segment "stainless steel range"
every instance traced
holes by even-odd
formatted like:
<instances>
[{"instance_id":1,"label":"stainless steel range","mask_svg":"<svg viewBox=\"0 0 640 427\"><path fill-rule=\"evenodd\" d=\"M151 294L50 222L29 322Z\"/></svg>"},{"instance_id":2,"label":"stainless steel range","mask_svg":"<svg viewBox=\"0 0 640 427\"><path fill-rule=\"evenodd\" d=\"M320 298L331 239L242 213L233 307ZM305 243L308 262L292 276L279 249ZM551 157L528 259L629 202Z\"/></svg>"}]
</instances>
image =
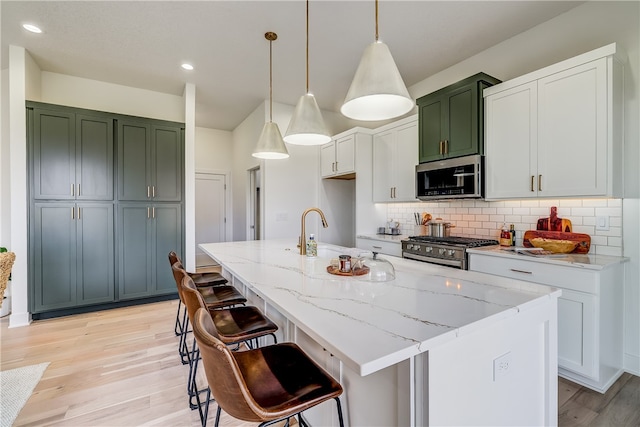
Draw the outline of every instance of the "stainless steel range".
<instances>
[{"instance_id":1,"label":"stainless steel range","mask_svg":"<svg viewBox=\"0 0 640 427\"><path fill-rule=\"evenodd\" d=\"M442 237L420 236L412 236L402 242L402 257L406 258L464 269L468 269L468 255L465 249L483 246L496 245L500 242L495 240L460 237Z\"/></svg>"}]
</instances>

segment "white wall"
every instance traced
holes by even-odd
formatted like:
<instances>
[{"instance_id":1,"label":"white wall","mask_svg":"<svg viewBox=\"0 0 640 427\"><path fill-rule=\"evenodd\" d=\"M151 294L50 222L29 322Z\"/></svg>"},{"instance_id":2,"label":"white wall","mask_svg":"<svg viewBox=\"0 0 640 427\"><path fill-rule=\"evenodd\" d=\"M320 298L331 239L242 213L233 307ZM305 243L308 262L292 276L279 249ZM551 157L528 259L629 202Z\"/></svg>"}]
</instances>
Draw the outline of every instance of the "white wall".
<instances>
[{"instance_id":1,"label":"white wall","mask_svg":"<svg viewBox=\"0 0 640 427\"><path fill-rule=\"evenodd\" d=\"M9 69L1 70L0 91L0 190L0 228L0 246L8 247L11 238L10 233L11 229L10 224L10 161L9 116Z\"/></svg>"},{"instance_id":2,"label":"white wall","mask_svg":"<svg viewBox=\"0 0 640 427\"><path fill-rule=\"evenodd\" d=\"M436 74L410 87L409 92L415 99L481 71L504 81L614 42L625 52L628 60L625 70L625 131L625 198L623 202L622 233L622 253L631 259L626 265L625 302L625 368L640 375L640 232L638 224L640 213L640 178L637 166L640 162L639 101L640 97L640 2L607 1L602 2L587 2L561 15L501 43Z\"/></svg>"},{"instance_id":3,"label":"white wall","mask_svg":"<svg viewBox=\"0 0 640 427\"><path fill-rule=\"evenodd\" d=\"M247 239L247 214L249 182L248 177L248 170L261 165L261 161L251 156L251 154L257 142L265 122L265 113L268 107L266 100L258 106L239 126L234 129L232 133L233 139L232 195L233 205L233 241L242 241Z\"/></svg>"},{"instance_id":4,"label":"white wall","mask_svg":"<svg viewBox=\"0 0 640 427\"><path fill-rule=\"evenodd\" d=\"M211 171L212 170L229 172L232 170L233 148L233 137L232 132L201 127L195 127L195 165L196 171L205 170Z\"/></svg>"},{"instance_id":5,"label":"white wall","mask_svg":"<svg viewBox=\"0 0 640 427\"><path fill-rule=\"evenodd\" d=\"M42 71L42 102L136 116L179 122L185 122L185 108L183 96L157 92L120 85L55 73Z\"/></svg>"}]
</instances>

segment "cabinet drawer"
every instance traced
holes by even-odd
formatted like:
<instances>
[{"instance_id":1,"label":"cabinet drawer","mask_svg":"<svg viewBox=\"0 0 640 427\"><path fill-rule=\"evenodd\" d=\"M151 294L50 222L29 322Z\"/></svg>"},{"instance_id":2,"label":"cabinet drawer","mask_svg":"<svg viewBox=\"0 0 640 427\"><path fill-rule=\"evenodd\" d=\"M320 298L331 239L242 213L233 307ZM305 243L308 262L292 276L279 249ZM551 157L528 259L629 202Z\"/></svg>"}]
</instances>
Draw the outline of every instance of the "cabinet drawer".
<instances>
[{"instance_id":1,"label":"cabinet drawer","mask_svg":"<svg viewBox=\"0 0 640 427\"><path fill-rule=\"evenodd\" d=\"M356 238L356 247L360 249L400 257L402 256L401 242L388 242L368 239Z\"/></svg>"},{"instance_id":2,"label":"cabinet drawer","mask_svg":"<svg viewBox=\"0 0 640 427\"><path fill-rule=\"evenodd\" d=\"M585 270L575 267L569 267L546 264L541 262L511 259L497 256L490 256L474 254L470 254L469 260L470 270L537 283L580 292L599 294L598 283L598 275L594 272Z\"/></svg>"}]
</instances>

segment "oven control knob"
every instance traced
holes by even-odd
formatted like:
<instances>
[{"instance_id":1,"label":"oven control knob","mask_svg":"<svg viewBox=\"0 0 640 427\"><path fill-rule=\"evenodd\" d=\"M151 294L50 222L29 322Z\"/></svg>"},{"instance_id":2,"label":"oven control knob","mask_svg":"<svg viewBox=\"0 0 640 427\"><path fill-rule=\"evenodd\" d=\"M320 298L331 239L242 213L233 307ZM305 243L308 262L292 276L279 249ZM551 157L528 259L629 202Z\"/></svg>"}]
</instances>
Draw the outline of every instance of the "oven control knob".
<instances>
[{"instance_id":1,"label":"oven control knob","mask_svg":"<svg viewBox=\"0 0 640 427\"><path fill-rule=\"evenodd\" d=\"M455 250L451 249L447 251L447 254L450 256L454 256L455 252Z\"/></svg>"},{"instance_id":2,"label":"oven control knob","mask_svg":"<svg viewBox=\"0 0 640 427\"><path fill-rule=\"evenodd\" d=\"M406 249L410 250L413 249L413 245L411 244L407 244L406 247Z\"/></svg>"},{"instance_id":3,"label":"oven control knob","mask_svg":"<svg viewBox=\"0 0 640 427\"><path fill-rule=\"evenodd\" d=\"M425 250L426 253L431 253L433 250L433 248L431 247L426 247Z\"/></svg>"},{"instance_id":4,"label":"oven control knob","mask_svg":"<svg viewBox=\"0 0 640 427\"><path fill-rule=\"evenodd\" d=\"M420 250L421 246L420 248L420 245L414 245L414 250Z\"/></svg>"},{"instance_id":5,"label":"oven control knob","mask_svg":"<svg viewBox=\"0 0 640 427\"><path fill-rule=\"evenodd\" d=\"M438 252L439 252L440 255L444 255L446 251L446 249L442 248L440 248Z\"/></svg>"}]
</instances>

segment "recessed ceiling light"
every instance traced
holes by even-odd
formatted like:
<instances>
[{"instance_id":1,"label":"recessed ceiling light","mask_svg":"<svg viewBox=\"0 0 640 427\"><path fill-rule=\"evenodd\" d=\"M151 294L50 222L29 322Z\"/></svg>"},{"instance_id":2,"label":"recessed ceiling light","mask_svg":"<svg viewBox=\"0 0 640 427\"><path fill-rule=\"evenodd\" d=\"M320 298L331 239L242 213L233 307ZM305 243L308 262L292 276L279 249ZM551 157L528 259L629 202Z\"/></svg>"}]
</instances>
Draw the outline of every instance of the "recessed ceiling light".
<instances>
[{"instance_id":1,"label":"recessed ceiling light","mask_svg":"<svg viewBox=\"0 0 640 427\"><path fill-rule=\"evenodd\" d=\"M184 62L181 66L183 69L188 70L193 70L194 68L191 64L185 63Z\"/></svg>"},{"instance_id":2,"label":"recessed ceiling light","mask_svg":"<svg viewBox=\"0 0 640 427\"><path fill-rule=\"evenodd\" d=\"M42 33L42 30L38 27L32 24L23 24L23 28L27 30L28 31L35 33Z\"/></svg>"}]
</instances>

